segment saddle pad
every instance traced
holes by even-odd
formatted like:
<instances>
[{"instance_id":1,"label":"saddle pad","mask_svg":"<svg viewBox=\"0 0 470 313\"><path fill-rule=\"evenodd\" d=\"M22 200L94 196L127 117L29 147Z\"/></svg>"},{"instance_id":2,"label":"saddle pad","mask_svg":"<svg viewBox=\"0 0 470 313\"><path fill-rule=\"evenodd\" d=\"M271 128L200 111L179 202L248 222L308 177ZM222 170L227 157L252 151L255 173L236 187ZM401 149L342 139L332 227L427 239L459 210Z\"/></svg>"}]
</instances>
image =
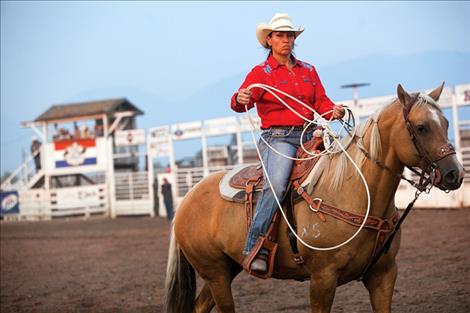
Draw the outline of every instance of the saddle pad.
<instances>
[{"instance_id":1,"label":"saddle pad","mask_svg":"<svg viewBox=\"0 0 470 313\"><path fill-rule=\"evenodd\" d=\"M232 187L230 184L231 178L239 172L246 169L246 168L254 165L250 164L241 164L226 173L219 183L219 192L222 198L229 201L243 203L244 199L245 191L242 189ZM309 187L312 188L316 185L320 178L323 172L325 166L325 162L328 162L328 156L322 156L311 170L309 174L307 175L305 180L300 185L305 188ZM254 203L255 202L262 188L261 183L256 190L253 199Z\"/></svg>"},{"instance_id":2,"label":"saddle pad","mask_svg":"<svg viewBox=\"0 0 470 313\"><path fill-rule=\"evenodd\" d=\"M245 191L238 188L234 188L230 185L230 181L232 177L241 171L248 167L253 166L252 164L240 164L225 174L219 184L219 192L222 198L229 201L238 202L244 202L244 197Z\"/></svg>"}]
</instances>

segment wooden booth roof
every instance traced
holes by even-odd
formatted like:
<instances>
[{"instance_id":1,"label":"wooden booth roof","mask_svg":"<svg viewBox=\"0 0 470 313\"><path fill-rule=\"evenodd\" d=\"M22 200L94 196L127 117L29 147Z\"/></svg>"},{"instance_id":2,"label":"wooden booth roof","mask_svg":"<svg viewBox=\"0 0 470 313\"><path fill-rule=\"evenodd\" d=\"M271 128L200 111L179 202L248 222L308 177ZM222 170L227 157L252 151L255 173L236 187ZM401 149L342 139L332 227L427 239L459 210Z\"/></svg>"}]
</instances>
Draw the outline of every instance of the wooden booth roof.
<instances>
[{"instance_id":1,"label":"wooden booth roof","mask_svg":"<svg viewBox=\"0 0 470 313\"><path fill-rule=\"evenodd\" d=\"M34 120L34 122L44 122L77 118L84 118L104 114L111 115L116 112L131 111L136 113L136 115L141 115L144 113L124 97L117 99L112 99L77 103L56 105L51 106L51 107Z\"/></svg>"}]
</instances>

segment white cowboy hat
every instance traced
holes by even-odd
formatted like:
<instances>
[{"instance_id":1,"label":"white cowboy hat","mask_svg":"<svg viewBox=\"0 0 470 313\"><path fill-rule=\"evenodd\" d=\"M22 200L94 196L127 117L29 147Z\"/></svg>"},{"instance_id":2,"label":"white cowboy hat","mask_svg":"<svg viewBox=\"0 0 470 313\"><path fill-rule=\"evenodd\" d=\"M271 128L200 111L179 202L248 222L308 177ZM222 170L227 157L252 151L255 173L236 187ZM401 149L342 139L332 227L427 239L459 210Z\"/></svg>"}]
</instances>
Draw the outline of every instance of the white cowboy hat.
<instances>
[{"instance_id":1,"label":"white cowboy hat","mask_svg":"<svg viewBox=\"0 0 470 313\"><path fill-rule=\"evenodd\" d=\"M296 28L293 24L292 20L287 13L276 13L271 20L269 24L263 23L259 24L256 29L256 35L258 40L263 47L268 48L268 44L266 38L271 32L276 31L290 31L294 32L296 38L304 31L303 27Z\"/></svg>"}]
</instances>

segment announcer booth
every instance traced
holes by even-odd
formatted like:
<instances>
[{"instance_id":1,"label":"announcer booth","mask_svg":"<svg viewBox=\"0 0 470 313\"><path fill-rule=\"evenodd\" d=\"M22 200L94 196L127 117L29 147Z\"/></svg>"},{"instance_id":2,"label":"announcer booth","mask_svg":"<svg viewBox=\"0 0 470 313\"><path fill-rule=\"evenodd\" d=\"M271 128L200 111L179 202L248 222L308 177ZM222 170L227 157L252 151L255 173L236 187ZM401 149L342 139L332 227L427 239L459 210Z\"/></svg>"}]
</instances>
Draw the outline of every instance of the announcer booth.
<instances>
[{"instance_id":1,"label":"announcer booth","mask_svg":"<svg viewBox=\"0 0 470 313\"><path fill-rule=\"evenodd\" d=\"M2 214L4 218L17 216L29 219L49 219L53 217L103 215L111 216L141 214L153 215L152 191L147 177L145 157L140 157L146 152L140 152L141 146L145 144L145 131L136 129L136 116L144 113L125 98L105 100L59 105L54 105L31 122L24 122L23 126L33 129L39 146L2 185ZM14 201L15 195L18 200L16 207Z\"/></svg>"}]
</instances>

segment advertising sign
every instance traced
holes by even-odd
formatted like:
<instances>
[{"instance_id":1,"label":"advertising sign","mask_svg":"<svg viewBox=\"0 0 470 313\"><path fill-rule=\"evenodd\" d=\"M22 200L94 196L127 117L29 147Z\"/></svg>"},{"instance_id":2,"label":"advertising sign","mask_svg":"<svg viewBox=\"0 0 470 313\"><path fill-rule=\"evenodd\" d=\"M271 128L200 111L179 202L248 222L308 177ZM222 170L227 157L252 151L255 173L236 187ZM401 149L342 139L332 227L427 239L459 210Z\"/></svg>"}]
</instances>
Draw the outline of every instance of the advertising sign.
<instances>
[{"instance_id":1,"label":"advertising sign","mask_svg":"<svg viewBox=\"0 0 470 313\"><path fill-rule=\"evenodd\" d=\"M140 145L145 144L145 130L143 129L134 129L130 130L120 130L115 132L115 145L118 146L127 146Z\"/></svg>"},{"instance_id":2,"label":"advertising sign","mask_svg":"<svg viewBox=\"0 0 470 313\"><path fill-rule=\"evenodd\" d=\"M237 132L238 123L236 117L231 117L227 118L223 118L208 120L205 121L204 124L206 135L210 136L221 135L232 134Z\"/></svg>"},{"instance_id":3,"label":"advertising sign","mask_svg":"<svg viewBox=\"0 0 470 313\"><path fill-rule=\"evenodd\" d=\"M173 137L174 140L181 140L186 139L197 138L201 137L202 133L202 123L201 121L197 121L195 122L183 123L172 125L171 130Z\"/></svg>"},{"instance_id":4,"label":"advertising sign","mask_svg":"<svg viewBox=\"0 0 470 313\"><path fill-rule=\"evenodd\" d=\"M465 84L463 85L458 85L455 87L455 91L457 104L470 104L470 84Z\"/></svg>"},{"instance_id":5,"label":"advertising sign","mask_svg":"<svg viewBox=\"0 0 470 313\"><path fill-rule=\"evenodd\" d=\"M149 133L149 153L157 157L161 156L165 156L169 155L170 151L170 130L168 126L164 126L151 129Z\"/></svg>"},{"instance_id":6,"label":"advertising sign","mask_svg":"<svg viewBox=\"0 0 470 313\"><path fill-rule=\"evenodd\" d=\"M18 192L16 191L6 191L0 193L0 200L1 206L0 215L2 216L12 214L19 214L19 199Z\"/></svg>"},{"instance_id":7,"label":"advertising sign","mask_svg":"<svg viewBox=\"0 0 470 313\"><path fill-rule=\"evenodd\" d=\"M87 206L92 207L99 206L100 200L99 187L93 186L86 187L70 188L64 188L56 190L56 195L57 207L60 207L61 209L70 208L85 207Z\"/></svg>"}]
</instances>

